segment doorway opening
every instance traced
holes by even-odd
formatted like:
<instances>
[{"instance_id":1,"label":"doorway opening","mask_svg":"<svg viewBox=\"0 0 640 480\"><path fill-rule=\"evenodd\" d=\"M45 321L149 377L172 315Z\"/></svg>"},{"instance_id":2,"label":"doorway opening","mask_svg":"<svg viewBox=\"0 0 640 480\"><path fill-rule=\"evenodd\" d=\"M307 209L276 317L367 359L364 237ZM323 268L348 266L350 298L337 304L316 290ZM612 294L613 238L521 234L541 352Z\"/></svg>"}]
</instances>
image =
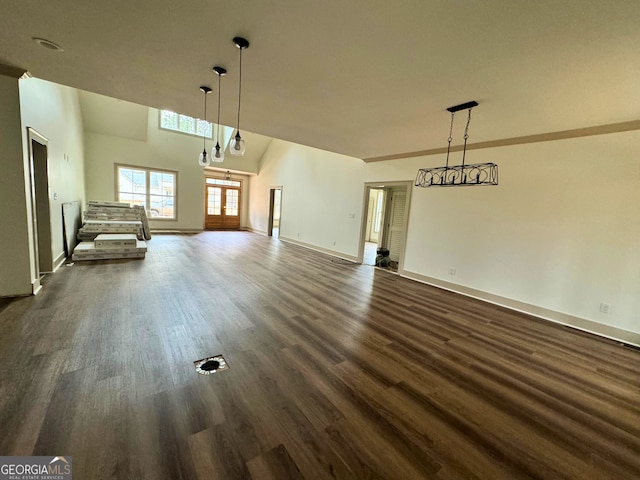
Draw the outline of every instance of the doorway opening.
<instances>
[{"instance_id":1,"label":"doorway opening","mask_svg":"<svg viewBox=\"0 0 640 480\"><path fill-rule=\"evenodd\" d=\"M363 221L361 232L359 261L364 264L376 266L394 272L403 272L404 252L406 241L406 233L408 226L409 200L412 182L407 182L391 182L366 184ZM388 250L388 255L383 254ZM383 255L378 254L379 250Z\"/></svg>"},{"instance_id":2,"label":"doorway opening","mask_svg":"<svg viewBox=\"0 0 640 480\"><path fill-rule=\"evenodd\" d=\"M384 188L370 188L369 191L367 210L365 238L365 245L363 263L370 265L375 265L377 250L380 246L381 240L382 225L384 217L385 196L386 194Z\"/></svg>"},{"instance_id":3,"label":"doorway opening","mask_svg":"<svg viewBox=\"0 0 640 480\"><path fill-rule=\"evenodd\" d=\"M205 177L205 230L240 230L240 218L242 185L240 180Z\"/></svg>"},{"instance_id":4,"label":"doorway opening","mask_svg":"<svg viewBox=\"0 0 640 480\"><path fill-rule=\"evenodd\" d=\"M279 238L281 215L281 205L282 187L275 187L270 189L269 213L268 228L268 236L271 236L275 238Z\"/></svg>"},{"instance_id":5,"label":"doorway opening","mask_svg":"<svg viewBox=\"0 0 640 480\"><path fill-rule=\"evenodd\" d=\"M35 266L35 277L32 281L33 285L33 294L40 290L40 279L43 274L54 272L54 263L52 243L51 218L49 188L48 140L31 128L28 128L30 179L30 187L32 211L33 243Z\"/></svg>"}]
</instances>

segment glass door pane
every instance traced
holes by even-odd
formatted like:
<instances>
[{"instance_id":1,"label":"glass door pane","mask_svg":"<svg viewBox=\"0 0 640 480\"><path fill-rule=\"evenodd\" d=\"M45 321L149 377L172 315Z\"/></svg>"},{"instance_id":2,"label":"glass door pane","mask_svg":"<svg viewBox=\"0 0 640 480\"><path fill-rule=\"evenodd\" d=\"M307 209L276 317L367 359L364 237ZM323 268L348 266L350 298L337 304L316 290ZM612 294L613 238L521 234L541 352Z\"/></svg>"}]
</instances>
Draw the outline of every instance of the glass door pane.
<instances>
[{"instance_id":1,"label":"glass door pane","mask_svg":"<svg viewBox=\"0 0 640 480\"><path fill-rule=\"evenodd\" d=\"M212 187L208 186L207 189L207 215L221 215L222 199L222 189L219 187Z\"/></svg>"},{"instance_id":2,"label":"glass door pane","mask_svg":"<svg viewBox=\"0 0 640 480\"><path fill-rule=\"evenodd\" d=\"M238 206L239 192L240 191L232 189L226 189L226 195L225 212L226 216L239 216Z\"/></svg>"}]
</instances>

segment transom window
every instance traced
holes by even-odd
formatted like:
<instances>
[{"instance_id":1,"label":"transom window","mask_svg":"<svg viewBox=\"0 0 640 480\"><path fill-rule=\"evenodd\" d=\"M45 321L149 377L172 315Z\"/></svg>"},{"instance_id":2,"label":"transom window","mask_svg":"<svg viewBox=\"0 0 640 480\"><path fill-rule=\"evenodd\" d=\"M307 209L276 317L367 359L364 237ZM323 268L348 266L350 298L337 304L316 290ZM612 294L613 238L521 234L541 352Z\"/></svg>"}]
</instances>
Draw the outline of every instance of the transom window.
<instances>
[{"instance_id":1,"label":"transom window","mask_svg":"<svg viewBox=\"0 0 640 480\"><path fill-rule=\"evenodd\" d=\"M116 178L118 201L143 206L147 212L148 216L154 219L176 219L176 194L177 172L118 165L117 169Z\"/></svg>"},{"instance_id":2,"label":"transom window","mask_svg":"<svg viewBox=\"0 0 640 480\"><path fill-rule=\"evenodd\" d=\"M239 187L241 186L241 182L239 181L214 178L206 178L206 183L212 185L221 185L226 186Z\"/></svg>"},{"instance_id":3,"label":"transom window","mask_svg":"<svg viewBox=\"0 0 640 480\"><path fill-rule=\"evenodd\" d=\"M167 110L160 110L160 128L164 129L188 134L201 137L212 138L213 136L213 124L204 120L180 114Z\"/></svg>"}]
</instances>

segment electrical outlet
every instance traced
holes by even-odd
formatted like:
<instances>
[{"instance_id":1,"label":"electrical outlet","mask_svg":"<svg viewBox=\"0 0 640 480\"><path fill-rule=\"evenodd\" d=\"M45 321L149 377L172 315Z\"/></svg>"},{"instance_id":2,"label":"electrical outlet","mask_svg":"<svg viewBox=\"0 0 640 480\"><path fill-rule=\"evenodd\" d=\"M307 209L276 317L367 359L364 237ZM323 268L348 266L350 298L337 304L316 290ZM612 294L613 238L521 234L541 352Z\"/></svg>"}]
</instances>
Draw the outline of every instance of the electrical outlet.
<instances>
[{"instance_id":1,"label":"electrical outlet","mask_svg":"<svg viewBox=\"0 0 640 480\"><path fill-rule=\"evenodd\" d=\"M333 247L334 246L336 245L336 241L334 240L332 243Z\"/></svg>"},{"instance_id":2,"label":"electrical outlet","mask_svg":"<svg viewBox=\"0 0 640 480\"><path fill-rule=\"evenodd\" d=\"M300 232L297 232L297 236L299 239L300 235Z\"/></svg>"},{"instance_id":3,"label":"electrical outlet","mask_svg":"<svg viewBox=\"0 0 640 480\"><path fill-rule=\"evenodd\" d=\"M449 267L449 274L453 276L454 275L456 275L456 268L454 267Z\"/></svg>"},{"instance_id":4,"label":"electrical outlet","mask_svg":"<svg viewBox=\"0 0 640 480\"><path fill-rule=\"evenodd\" d=\"M610 313L611 307L611 305L607 303L601 302L599 311L606 314Z\"/></svg>"}]
</instances>

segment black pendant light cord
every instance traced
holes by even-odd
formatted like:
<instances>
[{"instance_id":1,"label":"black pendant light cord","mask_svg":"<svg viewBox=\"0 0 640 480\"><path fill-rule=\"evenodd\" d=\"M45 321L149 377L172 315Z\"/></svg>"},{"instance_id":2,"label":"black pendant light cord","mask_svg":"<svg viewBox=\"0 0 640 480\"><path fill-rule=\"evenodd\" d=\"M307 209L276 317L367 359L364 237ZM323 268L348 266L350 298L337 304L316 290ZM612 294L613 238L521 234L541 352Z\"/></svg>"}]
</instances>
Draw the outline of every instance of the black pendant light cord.
<instances>
[{"instance_id":1,"label":"black pendant light cord","mask_svg":"<svg viewBox=\"0 0 640 480\"><path fill-rule=\"evenodd\" d=\"M206 123L206 117L207 119L206 113L207 97L207 93L208 92L204 91L205 98L204 105L204 120ZM203 153L206 152L206 140L205 138L206 134L204 128L203 131Z\"/></svg>"},{"instance_id":2,"label":"black pendant light cord","mask_svg":"<svg viewBox=\"0 0 640 480\"><path fill-rule=\"evenodd\" d=\"M243 49L244 48L240 47L240 55L239 76L239 83L238 104L237 125L237 133L239 133L240 115L241 98L242 84L242 53Z\"/></svg>"},{"instance_id":3,"label":"black pendant light cord","mask_svg":"<svg viewBox=\"0 0 640 480\"><path fill-rule=\"evenodd\" d=\"M464 144L462 160L462 165L464 169L465 162L465 158L467 146L467 141L469 137L468 132L471 116L471 108L469 108L468 111L468 116L467 123L465 128L464 137Z\"/></svg>"},{"instance_id":4,"label":"black pendant light cord","mask_svg":"<svg viewBox=\"0 0 640 480\"><path fill-rule=\"evenodd\" d=\"M218 106L217 125L217 129L216 142L218 146L219 144L219 140L220 120L220 108L221 88L221 74L218 74L219 83L218 96Z\"/></svg>"},{"instance_id":5,"label":"black pendant light cord","mask_svg":"<svg viewBox=\"0 0 640 480\"><path fill-rule=\"evenodd\" d=\"M451 112L451 118L450 131L448 139L448 143L446 159L446 167L448 170L448 164L449 160L450 150L452 139L452 132L454 120L455 112Z\"/></svg>"}]
</instances>

